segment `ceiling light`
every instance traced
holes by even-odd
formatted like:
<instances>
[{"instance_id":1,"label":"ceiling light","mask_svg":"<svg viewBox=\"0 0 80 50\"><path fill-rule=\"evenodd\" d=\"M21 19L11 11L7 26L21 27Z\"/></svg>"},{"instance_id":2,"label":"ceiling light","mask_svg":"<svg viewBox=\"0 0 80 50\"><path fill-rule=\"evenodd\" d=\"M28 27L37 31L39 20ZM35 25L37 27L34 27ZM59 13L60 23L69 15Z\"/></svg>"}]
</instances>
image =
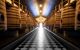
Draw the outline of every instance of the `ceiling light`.
<instances>
[{"instance_id":1,"label":"ceiling light","mask_svg":"<svg viewBox=\"0 0 80 50\"><path fill-rule=\"evenodd\" d=\"M42 5L41 3L39 7L42 7Z\"/></svg>"},{"instance_id":2,"label":"ceiling light","mask_svg":"<svg viewBox=\"0 0 80 50\"><path fill-rule=\"evenodd\" d=\"M41 13L42 13L41 9L40 12Z\"/></svg>"}]
</instances>

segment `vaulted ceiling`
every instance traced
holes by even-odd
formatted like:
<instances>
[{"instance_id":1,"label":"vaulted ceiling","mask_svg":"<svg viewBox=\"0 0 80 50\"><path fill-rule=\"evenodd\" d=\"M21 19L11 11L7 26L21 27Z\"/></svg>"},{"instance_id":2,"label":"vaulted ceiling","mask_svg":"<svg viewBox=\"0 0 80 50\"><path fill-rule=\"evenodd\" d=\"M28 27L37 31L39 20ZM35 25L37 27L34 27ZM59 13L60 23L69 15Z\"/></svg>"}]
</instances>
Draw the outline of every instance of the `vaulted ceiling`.
<instances>
[{"instance_id":1,"label":"vaulted ceiling","mask_svg":"<svg viewBox=\"0 0 80 50\"><path fill-rule=\"evenodd\" d=\"M39 6L41 3L43 7L42 8L42 16L46 16L45 17L49 16L49 15L51 11L54 7L56 2L56 0L26 0L26 3L33 15L36 17L40 15L39 13L40 9L39 10Z\"/></svg>"},{"instance_id":2,"label":"vaulted ceiling","mask_svg":"<svg viewBox=\"0 0 80 50\"><path fill-rule=\"evenodd\" d=\"M34 17L38 17L40 15L39 11L40 12L39 6L41 3L43 7L42 8L42 16L49 17L50 14L52 9L54 9L54 7L57 3L61 1L62 0L20 0L21 2L22 5L23 3L24 7L27 7L30 11ZM19 0L15 0L15 1L19 1Z\"/></svg>"}]
</instances>

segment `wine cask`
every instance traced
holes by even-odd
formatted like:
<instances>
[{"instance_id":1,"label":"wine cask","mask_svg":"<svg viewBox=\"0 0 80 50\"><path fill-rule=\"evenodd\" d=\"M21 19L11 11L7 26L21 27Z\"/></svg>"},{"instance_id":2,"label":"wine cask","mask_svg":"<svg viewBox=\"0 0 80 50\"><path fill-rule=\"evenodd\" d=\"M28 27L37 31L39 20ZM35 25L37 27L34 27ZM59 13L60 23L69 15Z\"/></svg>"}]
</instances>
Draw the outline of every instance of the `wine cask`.
<instances>
[{"instance_id":1,"label":"wine cask","mask_svg":"<svg viewBox=\"0 0 80 50\"><path fill-rule=\"evenodd\" d=\"M3 30L7 28L5 27L6 25L6 9L5 0L0 0L0 30Z\"/></svg>"},{"instance_id":2,"label":"wine cask","mask_svg":"<svg viewBox=\"0 0 80 50\"><path fill-rule=\"evenodd\" d=\"M7 8L7 27L12 29L16 28L20 28L20 17L19 12L19 8L15 6L10 6L8 10Z\"/></svg>"},{"instance_id":3,"label":"wine cask","mask_svg":"<svg viewBox=\"0 0 80 50\"><path fill-rule=\"evenodd\" d=\"M77 30L80 29L80 0L77 0L77 4L76 2L77 6L76 7L77 11L76 12L77 15L76 18L77 16L76 20L77 20L76 24Z\"/></svg>"},{"instance_id":4,"label":"wine cask","mask_svg":"<svg viewBox=\"0 0 80 50\"><path fill-rule=\"evenodd\" d=\"M74 28L75 24L75 9L68 5L66 7L65 5L63 9L62 22L62 28Z\"/></svg>"}]
</instances>

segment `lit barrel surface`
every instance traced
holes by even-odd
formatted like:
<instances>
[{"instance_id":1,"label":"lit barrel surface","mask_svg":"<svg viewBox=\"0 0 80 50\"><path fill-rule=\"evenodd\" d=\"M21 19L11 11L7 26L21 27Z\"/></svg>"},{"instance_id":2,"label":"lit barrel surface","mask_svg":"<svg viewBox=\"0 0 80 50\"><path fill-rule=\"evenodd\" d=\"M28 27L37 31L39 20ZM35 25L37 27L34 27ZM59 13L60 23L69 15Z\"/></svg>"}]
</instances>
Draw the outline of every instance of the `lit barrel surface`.
<instances>
[{"instance_id":1,"label":"lit barrel surface","mask_svg":"<svg viewBox=\"0 0 80 50\"><path fill-rule=\"evenodd\" d=\"M0 3L0 30L6 29L5 28L5 24L6 12L5 0L1 0Z\"/></svg>"}]
</instances>

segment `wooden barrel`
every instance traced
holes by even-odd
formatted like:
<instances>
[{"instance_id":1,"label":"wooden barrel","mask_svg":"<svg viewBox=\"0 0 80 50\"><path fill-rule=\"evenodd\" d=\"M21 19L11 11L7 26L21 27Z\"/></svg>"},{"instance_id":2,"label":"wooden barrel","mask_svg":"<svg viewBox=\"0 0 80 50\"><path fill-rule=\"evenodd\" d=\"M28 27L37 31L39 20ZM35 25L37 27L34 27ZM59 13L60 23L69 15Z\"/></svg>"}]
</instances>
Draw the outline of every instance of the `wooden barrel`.
<instances>
[{"instance_id":1,"label":"wooden barrel","mask_svg":"<svg viewBox=\"0 0 80 50\"><path fill-rule=\"evenodd\" d=\"M77 20L76 24L77 30L80 29L80 0L77 0L77 7L76 5L77 13L76 12L77 17L76 15L77 19L75 20Z\"/></svg>"},{"instance_id":2,"label":"wooden barrel","mask_svg":"<svg viewBox=\"0 0 80 50\"><path fill-rule=\"evenodd\" d=\"M6 21L5 23L6 17L6 11L5 0L1 0L0 3L0 30L4 30L6 27L5 28L6 25Z\"/></svg>"},{"instance_id":3,"label":"wooden barrel","mask_svg":"<svg viewBox=\"0 0 80 50\"><path fill-rule=\"evenodd\" d=\"M15 6L11 6L11 7L7 9L7 24L8 28L14 29L15 28L20 28L20 23L19 19L20 21L19 12L19 8Z\"/></svg>"},{"instance_id":4,"label":"wooden barrel","mask_svg":"<svg viewBox=\"0 0 80 50\"><path fill-rule=\"evenodd\" d=\"M63 15L62 20L62 27L65 28L74 28L75 24L75 9L70 6L65 6L63 9L63 13L62 17Z\"/></svg>"},{"instance_id":5,"label":"wooden barrel","mask_svg":"<svg viewBox=\"0 0 80 50\"><path fill-rule=\"evenodd\" d=\"M21 11L20 15L21 13L21 21L20 19L21 23L21 27L24 28L26 27L26 20L27 16L26 13Z\"/></svg>"},{"instance_id":6,"label":"wooden barrel","mask_svg":"<svg viewBox=\"0 0 80 50\"><path fill-rule=\"evenodd\" d=\"M55 26L56 28L60 28L61 20L61 12L59 11L57 11L55 15Z\"/></svg>"},{"instance_id":7,"label":"wooden barrel","mask_svg":"<svg viewBox=\"0 0 80 50\"><path fill-rule=\"evenodd\" d=\"M80 14L80 0L77 0L77 5L78 11Z\"/></svg>"}]
</instances>

